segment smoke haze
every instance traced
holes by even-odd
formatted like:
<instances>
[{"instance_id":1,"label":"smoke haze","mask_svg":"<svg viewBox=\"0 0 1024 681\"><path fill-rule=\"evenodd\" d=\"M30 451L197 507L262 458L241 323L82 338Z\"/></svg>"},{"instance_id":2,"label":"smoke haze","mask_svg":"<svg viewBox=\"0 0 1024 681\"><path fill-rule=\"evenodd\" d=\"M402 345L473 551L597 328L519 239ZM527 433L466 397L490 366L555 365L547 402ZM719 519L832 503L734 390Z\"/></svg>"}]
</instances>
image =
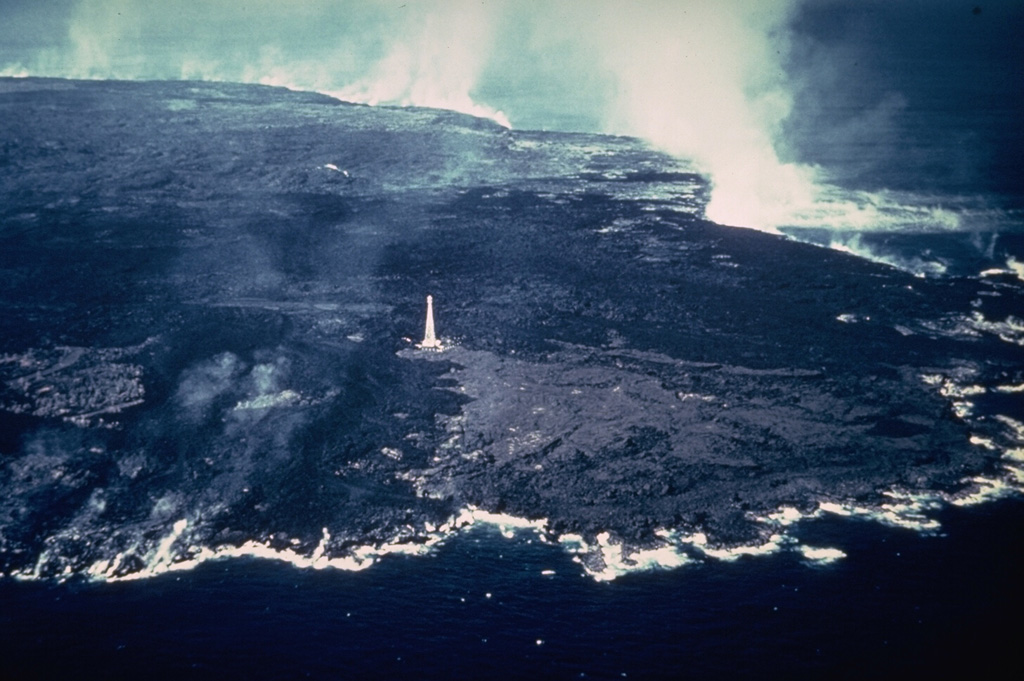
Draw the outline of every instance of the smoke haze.
<instances>
[{"instance_id":1,"label":"smoke haze","mask_svg":"<svg viewBox=\"0 0 1024 681\"><path fill-rule=\"evenodd\" d=\"M908 151L906 109L916 104L915 84L887 66L910 49L921 52L919 82L949 76L942 49L959 59L958 82L977 83L980 78L963 63L986 59L986 87L1011 90L1019 48L1008 47L1024 13L1010 0L987 4L981 16L959 2L903 4L830 0L585 2L279 0L226 1L60 0L49 3L6 0L0 36L0 74L83 78L223 80L259 83L324 92L353 102L447 108L492 119L506 126L607 132L640 136L659 148L692 162L711 177L714 193L705 213L714 221L769 230L821 216L821 180L840 177L873 192L887 185L868 182L884 165L899 182L899 169L931 170L923 161L909 167L926 144L949 145L951 173L972 180L999 165L1000 151L971 138L969 121L935 139L917 130L914 149ZM846 222L862 218L878 201L869 198L830 206L826 214L844 213ZM1022 111L1019 92L1002 110L1008 121ZM963 111L950 114L950 121L964 121ZM1010 151L1024 145L1010 139Z\"/></svg>"}]
</instances>

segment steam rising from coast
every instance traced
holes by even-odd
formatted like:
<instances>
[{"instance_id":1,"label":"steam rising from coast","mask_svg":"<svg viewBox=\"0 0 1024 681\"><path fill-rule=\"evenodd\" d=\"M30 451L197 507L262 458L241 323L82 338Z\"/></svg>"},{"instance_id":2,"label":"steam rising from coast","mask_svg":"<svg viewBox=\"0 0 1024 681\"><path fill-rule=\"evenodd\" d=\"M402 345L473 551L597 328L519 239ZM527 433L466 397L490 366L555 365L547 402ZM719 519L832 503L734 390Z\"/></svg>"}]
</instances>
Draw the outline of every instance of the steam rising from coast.
<instances>
[{"instance_id":1,"label":"steam rising from coast","mask_svg":"<svg viewBox=\"0 0 1024 681\"><path fill-rule=\"evenodd\" d=\"M802 115L818 127L807 138L856 150L900 138L894 122L907 102L898 89L847 107L864 114L836 121L822 92L840 90L846 77L866 82L864 73L845 73L859 60L839 46L809 41L795 29L809 8L818 8L842 33L852 6L838 0L818 6L804 0L650 1L543 2L499 0L354 1L253 0L249 2L172 0L157 4L136 0L65 0L47 5L14 0L0 29L0 75L36 75L79 78L184 79L250 82L323 92L356 103L446 108L494 120L505 126L571 129L639 136L660 149L692 162L710 177L714 189L705 215L716 222L768 230L822 224L821 215L847 223L877 209L878 201L866 194L834 200L820 168L798 162L802 156L784 142L796 98L802 95Z\"/></svg>"},{"instance_id":2,"label":"steam rising from coast","mask_svg":"<svg viewBox=\"0 0 1024 681\"><path fill-rule=\"evenodd\" d=\"M776 146L782 122L789 113L791 105L783 63L791 2L733 2L729 3L664 3L630 6L629 11L602 13L599 23L605 65L615 78L618 92L611 104L613 127L645 139L676 156L690 158L713 179L713 194L705 214L719 223L769 229L785 222L794 209L806 207L814 200L809 169L780 161Z\"/></svg>"},{"instance_id":3,"label":"steam rising from coast","mask_svg":"<svg viewBox=\"0 0 1024 681\"><path fill-rule=\"evenodd\" d=\"M506 127L512 126L503 113L473 100L470 93L477 82L483 65L487 60L492 42L492 17L483 4L468 2L450 2L434 6L431 11L413 21L406 16L402 22L408 26L398 32L407 39L393 41L385 57L373 66L369 75L335 93L342 99L370 104L395 103L405 106L420 106L450 109L492 119Z\"/></svg>"}]
</instances>

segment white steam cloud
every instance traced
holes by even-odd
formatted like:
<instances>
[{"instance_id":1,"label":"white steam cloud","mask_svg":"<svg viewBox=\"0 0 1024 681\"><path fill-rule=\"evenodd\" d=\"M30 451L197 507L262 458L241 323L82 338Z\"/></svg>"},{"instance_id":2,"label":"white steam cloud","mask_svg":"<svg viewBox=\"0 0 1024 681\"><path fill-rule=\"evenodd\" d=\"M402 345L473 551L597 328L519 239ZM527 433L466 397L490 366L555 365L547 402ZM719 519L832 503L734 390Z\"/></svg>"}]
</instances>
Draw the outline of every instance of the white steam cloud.
<instances>
[{"instance_id":1,"label":"white steam cloud","mask_svg":"<svg viewBox=\"0 0 1024 681\"><path fill-rule=\"evenodd\" d=\"M785 38L791 2L732 2L707 3L607 4L596 20L597 34L604 44L603 63L615 77L618 90L610 111L612 127L643 138L667 152L691 159L712 177L713 190L706 217L720 223L770 229L787 222L791 214L813 202L813 184L809 168L781 162L776 147L781 125L791 108L788 86L782 63L786 48Z\"/></svg>"},{"instance_id":2,"label":"white steam cloud","mask_svg":"<svg viewBox=\"0 0 1024 681\"><path fill-rule=\"evenodd\" d=\"M46 3L18 3L7 18L7 29L0 25L0 75L37 75L88 78L194 79L251 82L322 92L361 103L440 107L489 118L507 126L521 122L544 128L568 127L639 136L661 150L691 161L710 176L713 188L705 216L717 222L767 230L842 222L848 226L875 220L897 226L907 214L889 212L876 196L846 194L837 200L833 187L818 183L818 169L793 162L794 156L781 142L795 93L814 93L813 83L825 77L803 62L828 63L829 45L797 43L793 24L810 5L806 0L594 0L590 2L511 0L231 0L76 0L65 0L47 15ZM844 147L866 148L900 134L892 123L907 104L896 91L865 114L831 126L830 139ZM793 81L791 56L802 63L801 83ZM834 64L820 70L838 82L843 68ZM25 27L47 27L45 34L24 40ZM918 210L908 217L929 222L935 214ZM830 122L825 108L817 118Z\"/></svg>"},{"instance_id":3,"label":"white steam cloud","mask_svg":"<svg viewBox=\"0 0 1024 681\"><path fill-rule=\"evenodd\" d=\"M439 107L486 117L510 127L509 116L474 95L484 78L489 93L516 99L502 86L545 93L547 110L586 105L606 131L641 136L657 147L693 161L713 178L714 188L706 216L719 222L769 229L783 222L794 207L812 200L808 170L781 162L773 142L790 105L781 61L791 1L688 2L514 3L502 1L460 0L420 2L296 2L204 3L170 0L158 6L138 0L79 0L68 20L67 36L57 37L28 61L7 65L6 73L99 78L190 78L252 82L321 91L355 102Z\"/></svg>"},{"instance_id":4,"label":"white steam cloud","mask_svg":"<svg viewBox=\"0 0 1024 681\"><path fill-rule=\"evenodd\" d=\"M507 117L500 111L474 101L471 94L488 59L493 39L494 12L483 3L465 0L439 4L424 14L417 12L403 19L404 24L417 27L398 31L406 38L393 41L386 56L374 66L369 76L335 93L339 98L374 105L384 103L449 109L495 120L506 127L511 127Z\"/></svg>"}]
</instances>

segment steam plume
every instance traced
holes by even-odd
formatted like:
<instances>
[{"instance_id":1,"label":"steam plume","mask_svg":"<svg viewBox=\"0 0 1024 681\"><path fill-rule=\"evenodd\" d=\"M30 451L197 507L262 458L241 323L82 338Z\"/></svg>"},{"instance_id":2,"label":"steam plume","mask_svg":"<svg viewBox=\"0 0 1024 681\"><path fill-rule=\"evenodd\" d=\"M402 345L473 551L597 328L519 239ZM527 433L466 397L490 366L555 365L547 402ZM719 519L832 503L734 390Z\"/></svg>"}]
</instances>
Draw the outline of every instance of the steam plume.
<instances>
[{"instance_id":1,"label":"steam plume","mask_svg":"<svg viewBox=\"0 0 1024 681\"><path fill-rule=\"evenodd\" d=\"M414 12L403 21L407 26L413 23L420 25L418 31L400 30L405 39L393 42L386 56L375 65L370 75L336 92L340 98L374 105L382 103L443 108L493 119L507 127L512 127L506 116L500 111L473 101L470 92L476 85L482 69L487 62L493 40L493 14L483 3L466 1L439 4L426 13Z\"/></svg>"},{"instance_id":2,"label":"steam plume","mask_svg":"<svg viewBox=\"0 0 1024 681\"><path fill-rule=\"evenodd\" d=\"M781 142L794 93L801 93L801 120L812 122L814 144L871 152L870 161L902 138L901 116L909 101L896 90L864 103L861 90L850 91L842 109L862 114L837 121L827 93L847 93L847 80L871 84L871 69L852 72L843 44L829 34L813 45L791 44L810 8L821 7L826 20L844 7L862 6L855 0L835 0L817 5L806 0L672 0L561 2L522 0L247 0L163 0L56 0L52 3L16 3L0 25L0 75L35 75L92 78L195 79L252 82L323 92L362 103L440 107L488 117L501 123L635 135L676 156L691 160L710 177L714 188L705 215L718 222L764 229L835 225L900 227L908 212L890 212L885 196L840 194L818 180L818 169L793 162L802 149L790 150ZM931 229L936 213L918 210L909 217ZM46 29L27 39L25 27ZM857 154L841 165L849 171ZM942 229L952 220L943 212Z\"/></svg>"},{"instance_id":3,"label":"steam plume","mask_svg":"<svg viewBox=\"0 0 1024 681\"><path fill-rule=\"evenodd\" d=\"M784 223L789 213L813 201L811 170L781 161L775 146L781 126L791 106L782 64L790 3L731 2L727 3L666 3L630 5L627 11L602 12L596 34L605 38L604 63L616 79L618 93L609 112L612 127L644 138L671 154L692 159L711 176L714 187L706 217L722 223L768 229Z\"/></svg>"},{"instance_id":4,"label":"steam plume","mask_svg":"<svg viewBox=\"0 0 1024 681\"><path fill-rule=\"evenodd\" d=\"M499 99L522 97L522 90L541 93L544 101L532 104L546 110L586 109L611 132L636 135L677 156L691 159L712 178L714 188L706 216L720 222L770 229L784 222L794 208L812 202L810 171L781 161L775 145L779 126L791 107L781 62L792 1L677 2L518 3L454 0L447 2L327 2L314 6L293 0L195 3L176 0L154 5L137 0L79 0L68 17L66 36L56 36L29 61L7 66L7 73L99 78L191 78L256 82L326 92L351 101L445 108L487 117L509 126L509 118L496 107L479 101L475 91L483 89Z\"/></svg>"}]
</instances>

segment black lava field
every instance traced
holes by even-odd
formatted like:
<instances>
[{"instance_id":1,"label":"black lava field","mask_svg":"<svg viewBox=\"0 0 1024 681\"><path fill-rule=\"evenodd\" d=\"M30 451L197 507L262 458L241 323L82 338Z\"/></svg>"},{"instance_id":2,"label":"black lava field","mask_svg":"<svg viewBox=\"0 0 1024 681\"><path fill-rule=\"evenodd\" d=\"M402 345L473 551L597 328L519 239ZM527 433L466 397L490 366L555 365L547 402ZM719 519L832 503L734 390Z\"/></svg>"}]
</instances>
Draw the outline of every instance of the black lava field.
<instances>
[{"instance_id":1,"label":"black lava field","mask_svg":"<svg viewBox=\"0 0 1024 681\"><path fill-rule=\"evenodd\" d=\"M922 376L954 376L966 366L996 372L1015 363L1014 347L987 335L967 340L941 330L993 282L925 278L783 237L706 222L701 215L710 187L694 169L631 138L508 130L490 122L439 110L366 107L284 89L212 83L145 83L2 79L0 87L0 574L34 570L41 576L80 574L105 561L112 576L131 575L159 552L184 561L200 546L215 549L254 541L306 555L344 556L362 546L419 541L468 507L546 521L551 536L575 533L590 542L603 533L634 547L652 545L664 527L703 533L719 544L750 543L769 532L757 519L785 505L808 511L827 499L879 505L887 489L952 492L994 467L998 453L973 444L949 397ZM433 295L441 352L418 351L427 294Z\"/></svg>"}]
</instances>

